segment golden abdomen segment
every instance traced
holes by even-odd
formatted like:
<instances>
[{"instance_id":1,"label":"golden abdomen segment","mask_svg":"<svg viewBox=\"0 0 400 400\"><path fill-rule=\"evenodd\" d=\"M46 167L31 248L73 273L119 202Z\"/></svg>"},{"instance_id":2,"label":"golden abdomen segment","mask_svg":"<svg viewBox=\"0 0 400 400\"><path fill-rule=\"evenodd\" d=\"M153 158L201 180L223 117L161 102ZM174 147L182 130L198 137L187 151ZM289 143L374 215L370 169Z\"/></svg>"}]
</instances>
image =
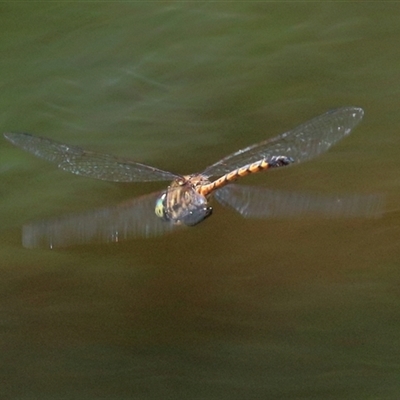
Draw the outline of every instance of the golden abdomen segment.
<instances>
[{"instance_id":1,"label":"golden abdomen segment","mask_svg":"<svg viewBox=\"0 0 400 400\"><path fill-rule=\"evenodd\" d=\"M292 158L284 156L276 156L267 161L265 158L261 160L237 169L229 173L224 175L213 182L202 186L197 190L204 196L208 196L212 192L230 183L235 181L240 178L246 176L250 174L259 172L264 171L270 168L274 168L288 165L294 162Z\"/></svg>"}]
</instances>

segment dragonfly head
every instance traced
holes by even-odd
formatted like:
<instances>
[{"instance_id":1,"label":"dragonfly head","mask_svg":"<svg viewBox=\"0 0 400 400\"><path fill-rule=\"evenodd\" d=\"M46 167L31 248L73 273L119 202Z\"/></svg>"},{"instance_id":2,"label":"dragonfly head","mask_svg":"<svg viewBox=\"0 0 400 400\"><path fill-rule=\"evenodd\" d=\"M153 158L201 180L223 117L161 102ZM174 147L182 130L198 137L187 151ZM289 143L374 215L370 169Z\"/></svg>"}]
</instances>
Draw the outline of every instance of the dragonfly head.
<instances>
[{"instance_id":1,"label":"dragonfly head","mask_svg":"<svg viewBox=\"0 0 400 400\"><path fill-rule=\"evenodd\" d=\"M156 215L166 221L169 221L178 225L182 224L192 226L197 224L212 214L212 207L208 205L208 202L206 197L198 193L193 187L186 185L182 186L172 186L157 199L155 209Z\"/></svg>"}]
</instances>

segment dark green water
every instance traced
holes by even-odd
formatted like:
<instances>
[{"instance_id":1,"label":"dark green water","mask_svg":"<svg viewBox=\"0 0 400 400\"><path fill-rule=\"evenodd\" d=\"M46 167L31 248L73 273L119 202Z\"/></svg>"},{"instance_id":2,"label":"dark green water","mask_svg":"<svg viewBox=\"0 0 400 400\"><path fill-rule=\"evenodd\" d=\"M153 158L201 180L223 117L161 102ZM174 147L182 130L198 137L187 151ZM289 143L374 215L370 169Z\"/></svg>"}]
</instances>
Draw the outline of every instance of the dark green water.
<instances>
[{"instance_id":1,"label":"dark green water","mask_svg":"<svg viewBox=\"0 0 400 400\"><path fill-rule=\"evenodd\" d=\"M24 249L21 245L21 226L28 221L114 204L164 186L159 184L120 185L86 179L64 173L0 140L0 348L1 398L15 399L398 399L400 390L400 235L398 202L400 198L400 116L400 6L395 3L137 3L115 2L111 3L3 3L0 7L0 113L1 131L24 131L130 158L179 173L198 171L240 147L274 136L332 108L349 105L362 106L367 114L353 134L317 160L294 168L250 178L246 182L280 189L329 193L384 193L388 199L382 219L323 219L315 217L290 220L245 220L216 204L214 216L197 227L150 240L141 239L110 245L89 245L58 251Z\"/></svg>"}]
</instances>

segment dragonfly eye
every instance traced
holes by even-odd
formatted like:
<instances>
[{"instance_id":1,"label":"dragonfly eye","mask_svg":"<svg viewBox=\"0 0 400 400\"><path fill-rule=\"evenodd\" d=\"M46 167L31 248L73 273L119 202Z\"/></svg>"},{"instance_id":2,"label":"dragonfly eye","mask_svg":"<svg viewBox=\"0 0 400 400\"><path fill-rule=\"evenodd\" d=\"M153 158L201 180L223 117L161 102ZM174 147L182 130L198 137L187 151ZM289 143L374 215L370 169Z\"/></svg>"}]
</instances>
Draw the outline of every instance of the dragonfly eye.
<instances>
[{"instance_id":1,"label":"dragonfly eye","mask_svg":"<svg viewBox=\"0 0 400 400\"><path fill-rule=\"evenodd\" d=\"M157 199L155 209L155 214L160 218L167 220L167 217L165 211L165 203L166 195L165 192L162 196Z\"/></svg>"}]
</instances>

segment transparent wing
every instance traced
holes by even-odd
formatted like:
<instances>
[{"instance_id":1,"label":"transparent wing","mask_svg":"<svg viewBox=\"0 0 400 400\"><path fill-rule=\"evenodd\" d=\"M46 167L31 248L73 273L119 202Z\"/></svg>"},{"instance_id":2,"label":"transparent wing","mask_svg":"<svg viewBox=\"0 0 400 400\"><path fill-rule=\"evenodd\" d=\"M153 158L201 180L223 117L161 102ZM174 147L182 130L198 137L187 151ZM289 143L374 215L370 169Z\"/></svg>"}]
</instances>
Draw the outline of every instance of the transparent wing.
<instances>
[{"instance_id":1,"label":"transparent wing","mask_svg":"<svg viewBox=\"0 0 400 400\"><path fill-rule=\"evenodd\" d=\"M340 195L329 195L289 192L274 190L252 186L238 185L230 185L215 191L215 197L220 203L234 209L244 217L251 218L288 218L301 217L305 215L318 215L330 218L349 218L360 217L367 218L378 217L383 213L384 203L384 196L378 194L364 195L360 194Z\"/></svg>"},{"instance_id":2,"label":"transparent wing","mask_svg":"<svg viewBox=\"0 0 400 400\"><path fill-rule=\"evenodd\" d=\"M136 237L151 237L163 234L178 228L178 226L162 220L155 215L155 204L157 199L162 193L158 192L140 197L113 207L103 208L81 213L67 215L59 218L38 221L23 226L22 238L23 246L27 248L36 248L40 247L51 248L60 248L80 244L117 242Z\"/></svg>"},{"instance_id":3,"label":"transparent wing","mask_svg":"<svg viewBox=\"0 0 400 400\"><path fill-rule=\"evenodd\" d=\"M294 163L299 163L313 158L326 151L334 144L345 136L349 134L354 127L359 123L363 116L364 112L361 108L353 107L346 107L330 111L303 124L290 131L273 138L240 150L224 158L206 169L203 174L207 176L221 176L235 169L263 159L269 159L273 156L285 156L293 158Z\"/></svg>"},{"instance_id":4,"label":"transparent wing","mask_svg":"<svg viewBox=\"0 0 400 400\"><path fill-rule=\"evenodd\" d=\"M79 147L59 143L50 139L35 136L25 133L5 133L4 136L13 144L41 158L56 164L60 168L66 171L79 175L108 181L121 182L141 182L150 181L173 180L177 176L169 172L125 159L105 154L101 154L85 150Z\"/></svg>"}]
</instances>

